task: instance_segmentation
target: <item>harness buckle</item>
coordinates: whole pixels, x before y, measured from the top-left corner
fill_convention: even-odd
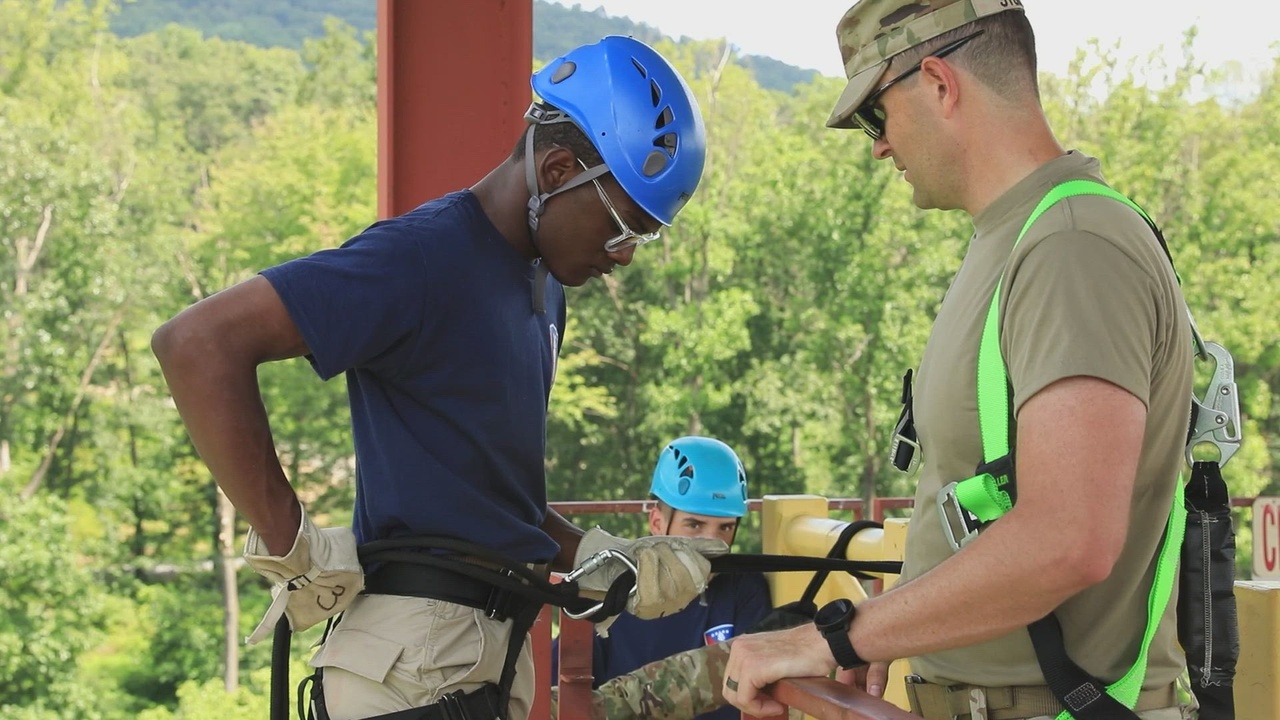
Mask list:
[[[901,421],[893,437],[890,450],[890,458],[893,465],[900,471],[908,474],[914,472],[919,463],[921,451],[919,443],[915,436],[914,427],[908,426],[904,428]]]
[[[502,622],[513,616],[513,606],[516,599],[515,594],[502,587],[493,584],[483,609],[486,617]],[[509,568],[501,568],[497,570],[498,574],[506,578],[518,579],[516,573]]]
[[[470,720],[466,707],[463,702],[463,691],[460,690],[442,695],[437,702],[443,716],[444,720]]]
[[[978,535],[979,521],[961,505],[956,490],[958,482],[951,482],[942,488],[937,497],[937,502],[939,517],[945,535],[953,551],[957,551]]]
[[[892,464],[901,472],[912,473],[918,465],[921,452],[915,427],[912,397],[912,370],[908,369],[904,375],[901,401],[903,406],[893,432],[889,456]]]

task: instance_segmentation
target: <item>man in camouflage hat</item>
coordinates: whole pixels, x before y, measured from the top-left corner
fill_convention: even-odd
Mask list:
[[[1145,219],[1104,184],[1098,160],[1063,149],[1040,105],[1033,33],[1019,0],[862,0],[845,13],[836,31],[849,80],[827,124],[836,128],[861,128],[872,140],[876,159],[891,160],[910,186],[918,208],[960,209],[972,218],[975,231],[960,269],[947,290],[915,377],[914,396],[904,417],[913,425],[922,458],[901,583],[855,607],[845,600],[820,608],[814,624],[737,639],[725,670],[725,699],[752,715],[775,715],[781,707],[758,690],[781,677],[823,676],[840,667],[857,673],[872,694],[883,693],[888,661],[908,657],[914,674],[907,685],[914,712],[926,718],[1016,720],[1058,716],[1175,720],[1190,710],[1179,706],[1175,684],[1185,666],[1175,640],[1175,605],[1168,584],[1155,581],[1157,567],[1176,566],[1176,493],[1190,413],[1192,343],[1186,308],[1166,252]],[[980,424],[977,400],[979,346],[987,347],[983,370],[994,368],[1001,417]],[[983,518],[956,485],[989,481],[1006,499]],[[1037,629],[1035,647],[1027,628],[1059,625],[1056,662],[1042,651],[1053,646]],[[984,452],[1000,445],[989,430],[1008,431],[1007,450]],[[1158,562],[1163,547],[1172,547],[1174,563]]]

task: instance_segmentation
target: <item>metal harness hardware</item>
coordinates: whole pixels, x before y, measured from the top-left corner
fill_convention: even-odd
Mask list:
[[[564,576],[564,582],[575,582],[583,576],[595,572],[605,565],[610,560],[616,560],[624,564],[633,575],[638,578],[638,568],[631,558],[624,553],[614,548],[605,548],[588,557],[580,566]],[[603,600],[595,605],[579,612],[574,612],[565,607],[564,612],[571,619],[579,620],[593,615],[602,609],[605,601]],[[627,597],[635,596],[636,588],[633,583]]]
[[[1235,381],[1233,356],[1222,346],[1212,342],[1204,342],[1200,358],[1212,357],[1216,365],[1211,379],[1206,389],[1203,400],[1192,397],[1192,413],[1191,426],[1186,451],[1186,459],[1189,465],[1195,465],[1193,450],[1200,446],[1211,445],[1217,448],[1218,454],[1217,462],[1219,466],[1225,465],[1241,445],[1241,420],[1237,387]]]

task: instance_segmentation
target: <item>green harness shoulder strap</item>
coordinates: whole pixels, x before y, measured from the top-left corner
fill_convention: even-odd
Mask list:
[[[1003,275],[996,285],[984,324],[979,350],[977,380],[977,399],[985,468],[999,467],[1010,456],[1009,435],[1011,420],[1010,386],[1000,347],[999,332],[1000,324],[999,309]],[[1148,603],[1148,619],[1138,657],[1124,677],[1108,686],[1108,693],[1130,709],[1135,705],[1145,677],[1150,645],[1170,597],[1176,574],[1186,521],[1186,511],[1183,499],[1183,479],[1180,473],[1158,558],[1155,576]],[[955,491],[959,504],[985,524],[997,519],[1010,509],[1014,503],[1012,462],[1003,464],[1007,471],[981,471],[975,476],[956,484]],[[1023,226],[1014,244],[1015,249],[1028,230],[1042,214],[1059,201],[1079,195],[1096,195],[1110,198],[1129,206],[1154,227],[1150,217],[1133,201],[1107,186],[1089,180],[1073,180],[1055,186],[1037,205]],[[1056,720],[1071,720],[1073,716],[1064,710]]]

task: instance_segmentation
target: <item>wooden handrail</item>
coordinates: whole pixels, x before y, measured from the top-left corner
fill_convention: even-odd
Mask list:
[[[882,699],[868,694],[861,690],[825,677],[783,679],[764,688],[763,692],[784,705],[796,709],[818,720],[920,720],[916,716]],[[752,716],[743,713],[743,720],[753,720]]]

